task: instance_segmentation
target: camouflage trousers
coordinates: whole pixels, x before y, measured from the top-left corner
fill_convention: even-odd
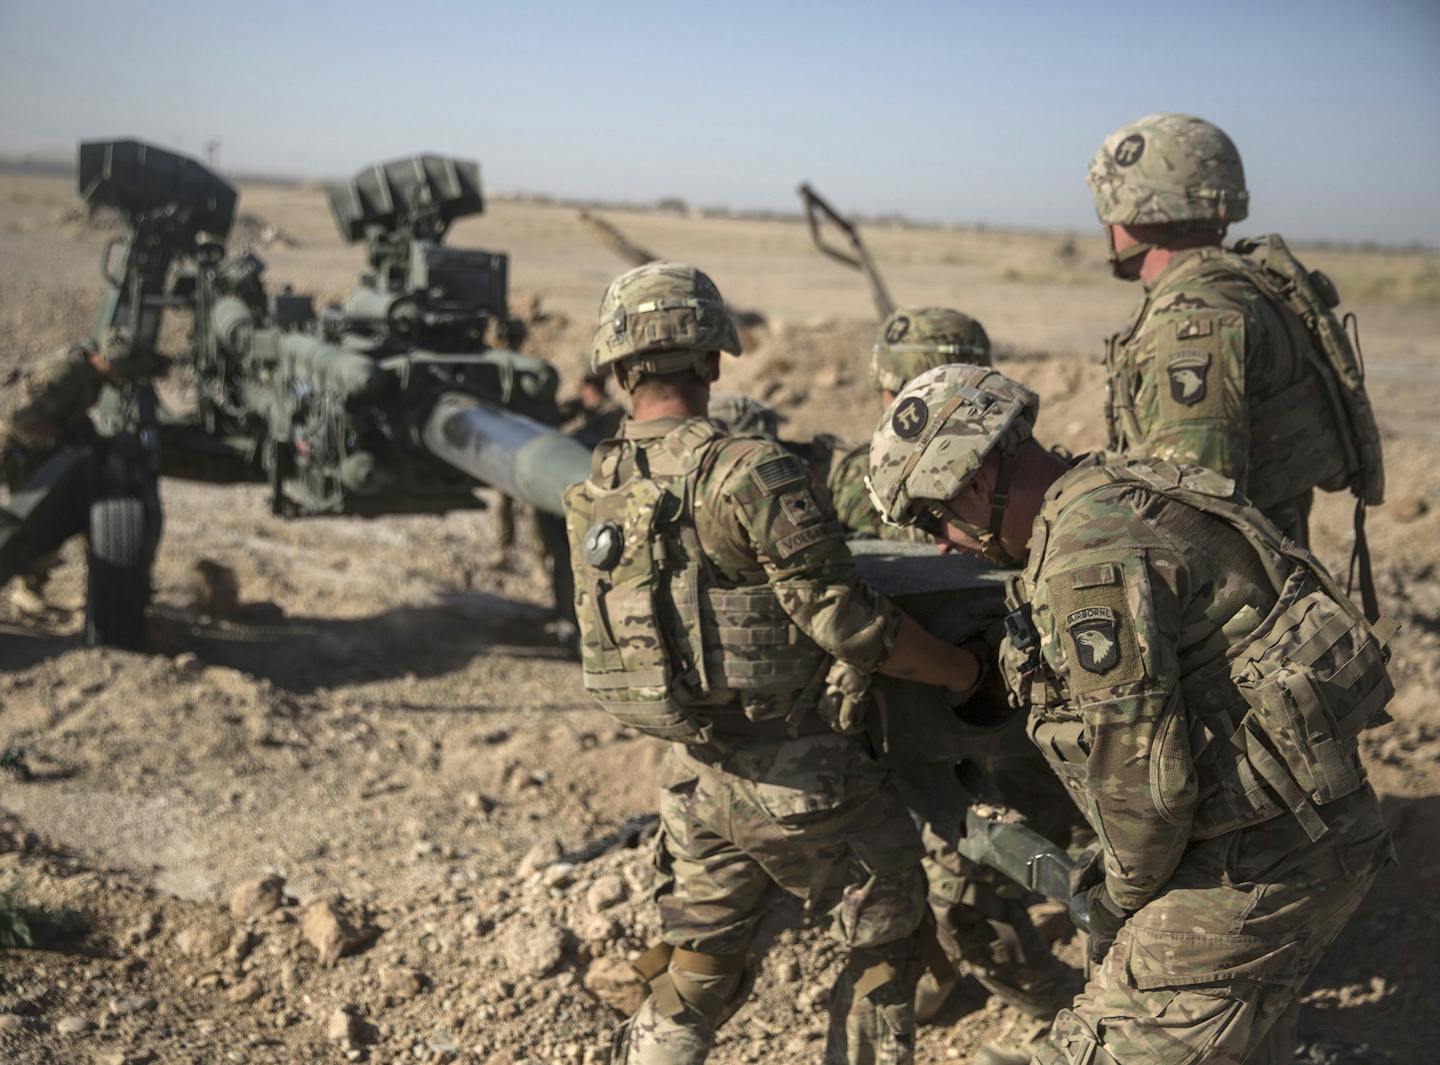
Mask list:
[[[1036,1017],[1051,1018],[1072,1000],[1080,982],[1075,971],[1055,958],[1031,921],[1024,889],[1000,873],[962,857],[927,825],[922,836],[926,851],[924,864],[938,940],[956,968],[969,974],[991,993],[1013,1007]],[[1065,848],[1088,841],[1089,831],[1071,798],[1025,732],[1023,718],[1017,715],[1013,723],[996,732],[978,760],[1004,804],[1023,814],[1033,829]]]
[[[1075,1002],[1056,1017],[1049,1044],[1031,1065],[1289,1065],[1294,1056],[1299,991],[1393,853],[1376,798],[1369,788],[1320,808],[1331,831],[1314,844],[1289,815],[1191,846],[1164,891],[1131,917]]]
[[[1013,1007],[1038,1018],[1050,1018],[1069,1003],[1079,982],[1074,970],[1056,959],[1030,919],[1024,889],[1000,873],[964,858],[927,826],[921,835],[927,851],[923,862],[939,943],[956,969],[974,977],[985,989]]]
[[[723,959],[745,958],[777,888],[805,900],[807,913],[828,913],[832,934],[849,952],[832,994],[825,1061],[837,1065],[903,1065],[913,1059],[913,999],[920,968],[920,936],[926,917],[919,834],[883,769],[857,740],[832,733],[792,740],[758,741],[713,756],[700,748],[673,747],[665,763],[661,795],[655,895],[665,941],[681,953],[694,952],[722,963],[711,967],[671,963],[665,975],[678,996],[651,981],[652,993],[623,1031],[617,1061],[633,1065],[694,1065],[705,1059],[716,1029],[748,993],[748,976]]]

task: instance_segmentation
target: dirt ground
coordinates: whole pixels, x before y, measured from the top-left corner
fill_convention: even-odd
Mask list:
[[[624,966],[655,932],[639,816],[651,810],[659,744],[622,732],[584,698],[577,670],[543,630],[546,589],[523,553],[496,567],[489,515],[285,522],[269,516],[259,490],[166,482],[167,525],[156,574],[153,653],[133,654],[82,647],[80,545],[68,546],[48,617],[28,619],[0,600],[0,747],[24,747],[30,780],[0,775],[0,889],[19,883],[29,905],[77,911],[89,930],[58,952],[0,951],[0,1058],[20,1062],[606,1061],[608,1035],[637,991]],[[1435,255],[1312,249],[1301,255],[1331,273],[1359,316],[1389,462],[1390,499],[1369,521],[1385,608],[1406,624],[1396,655],[1395,722],[1365,735],[1366,758],[1393,829],[1401,864],[1387,872],[1309,987],[1305,1031],[1380,1047],[1407,1065],[1429,1061],[1440,968],[1440,929],[1428,907],[1440,891],[1440,421],[1440,262]],[[1050,234],[893,228],[868,233],[893,293],[905,302],[954,304],[980,317],[1002,349],[1002,366],[1044,395],[1040,436],[1081,450],[1102,442],[1100,340],[1125,321],[1139,290],[1108,279],[1098,238]],[[816,255],[799,223],[705,219],[635,212],[610,215],[637,243],[705,266],[734,305],[763,313],[742,360],[726,362],[726,383],[767,397],[789,416],[788,432],[866,435],[879,411],[864,381],[864,356],[875,321],[859,277]],[[0,176],[0,382],[29,357],[87,331],[101,290],[97,264],[108,233],[74,217],[74,187],[60,179]],[[455,228],[451,243],[509,251],[514,308],[533,317],[529,350],[552,358],[572,380],[603,286],[624,266],[559,207],[502,201]],[[766,925],[767,960],[753,1000],[721,1034],[716,1063],[816,1061],[834,952],[820,930],[783,931],[801,912],[783,900]],[[270,280],[338,300],[362,264],[362,250],[340,244],[318,188],[260,186],[242,189],[241,210],[255,216]],[[920,1038],[920,1060],[965,1059],[1007,1016],[972,984]],[[227,618],[204,617],[189,605],[193,566],[208,557],[236,570],[244,606]],[[1332,496],[1317,505],[1317,551],[1337,567],[1348,557],[1350,506]]]

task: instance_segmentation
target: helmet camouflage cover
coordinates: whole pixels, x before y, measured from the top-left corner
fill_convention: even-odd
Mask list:
[[[869,483],[871,496],[882,517],[892,525],[910,524],[915,501],[946,501],[957,495],[977,472],[992,449],[1012,447],[1031,436],[1040,401],[1036,393],[996,371],[980,366],[946,365],[928,371],[905,386],[887,410],[871,442]]]
[[[908,382],[927,370],[951,363],[965,363],[987,366],[991,364],[990,340],[978,321],[960,312],[946,308],[898,308],[888,316],[879,329],[872,350],[869,371],[871,384],[877,390],[900,391]]]
[[[773,440],[777,438],[779,425],[784,419],[782,415],[768,404],[739,392],[723,391],[713,391],[710,396],[708,414],[710,420],[722,423],[735,435],[759,435]]]
[[[1202,119],[1185,114],[1157,113],[1126,125],[1108,136],[1090,164],[1088,178],[1100,222],[1129,225],[1195,222],[1232,223],[1248,216],[1248,195],[1241,158],[1233,142],[1221,129]]]
[[[591,368],[598,371],[620,362],[628,373],[669,373],[702,366],[710,353],[723,351],[738,355],[742,349],[732,319],[714,282],[703,272],[691,266],[672,262],[651,262],[629,270],[611,282],[602,300],[592,347]]]

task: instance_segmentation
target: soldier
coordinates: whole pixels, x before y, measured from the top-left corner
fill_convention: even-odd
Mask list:
[[[1346,333],[1330,311],[1340,300],[1328,278],[1300,267],[1278,236],[1222,248],[1226,227],[1247,217],[1249,194],[1239,153],[1225,132],[1193,115],[1159,113],[1141,119],[1109,135],[1091,162],[1088,178],[1099,219],[1106,229],[1115,277],[1144,284],[1145,300],[1126,329],[1110,338],[1107,355],[1109,448],[1127,453],[1205,466],[1235,480],[1240,489],[1281,531],[1307,547],[1313,489],[1352,487],[1369,502],[1381,501],[1379,440],[1364,395],[1362,374]],[[1363,464],[1369,485],[1355,483]]]
[[[20,490],[37,468],[70,436],[87,427],[86,413],[97,401],[105,384],[137,375],[150,367],[140,365],[133,353],[129,335],[124,329],[112,329],[99,347],[88,339],[53,352],[20,374],[13,405],[0,418],[0,474],[12,495]],[[46,606],[44,595],[51,571],[59,564],[58,554],[50,551],[36,559],[10,595],[13,603],[26,613],[44,613]]]
[[[727,435],[705,415],[721,352],[740,353],[739,339],[719,293],[705,273],[676,263],[651,263],[622,274],[604,294],[593,348],[595,370],[608,370],[631,397],[633,417],[596,450],[591,475],[566,494],[585,685],[619,721],[672,742],[663,771],[655,891],[665,941],[635,963],[652,994],[617,1036],[616,1063],[682,1065],[704,1061],[717,1028],[739,1008],[751,985],[753,938],[775,886],[803,899],[810,913],[826,912],[849,957],[831,997],[826,1062],[909,1062],[913,1054],[913,997],[926,921],[919,835],[886,774],[859,738],[832,730],[830,722],[848,721],[866,675],[878,671],[962,690],[977,685],[981,669],[973,655],[939,641],[859,580],[834,513],[817,497],[803,464],[772,441]]]
[[[1090,980],[1033,1058],[1040,1065],[1221,1062],[1287,1065],[1293,1054],[1299,990],[1392,853],[1379,806],[1359,760],[1356,736],[1394,694],[1385,665],[1392,624],[1369,625],[1312,555],[1286,538],[1236,491],[1233,481],[1204,468],[1100,454],[1071,467],[1032,439],[1038,396],[992,370],[946,367],[929,372],[903,389],[872,440],[871,481],[887,520],[924,527],[943,547],[1027,562],[1011,585],[1002,671],[1016,706],[1028,710],[1028,732],[1099,835],[1101,856],[1084,882],[1090,913]]]
[[[1069,968],[1057,962],[1033,926],[1022,889],[1006,878],[959,855],[927,827],[925,869],[940,940],[958,972],[969,972],[989,991],[1018,1011],[1013,1024],[978,1052],[975,1065],[1026,1065],[1031,1046],[1047,1034],[1050,1019],[1071,997],[1074,982]],[[954,364],[993,365],[990,339],[980,321],[951,308],[898,308],[880,325],[872,349],[868,376],[886,408],[909,381],[935,367]],[[1059,789],[1018,727],[1012,727],[982,763],[1008,802],[1063,846],[1074,827]],[[952,974],[941,980],[926,972],[921,981],[916,1015],[923,1021],[935,1017],[958,983]],[[862,482],[868,468],[868,446],[860,450],[865,460],[854,480]],[[877,521],[888,538],[898,531]]]
[[[869,370],[870,383],[880,394],[883,406],[888,407],[897,392],[918,375],[937,366],[957,363],[990,366],[992,362],[990,340],[980,322],[952,308],[900,308],[891,313],[881,325],[872,348]]]

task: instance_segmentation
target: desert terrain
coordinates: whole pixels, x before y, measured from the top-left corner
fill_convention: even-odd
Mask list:
[[[606,1062],[609,1034],[638,993],[625,965],[655,934],[644,832],[661,745],[618,729],[584,697],[577,668],[544,629],[547,590],[522,553],[497,566],[490,515],[286,522],[269,516],[261,489],[168,482],[149,654],[83,647],[81,544],[68,545],[46,617],[25,617],[0,597],[0,748],[23,749],[23,768],[0,776],[0,885],[33,910],[74,913],[83,930],[62,935],[59,951],[0,949],[0,1060],[19,1062]],[[1440,393],[1440,255],[1300,246],[1301,258],[1330,274],[1359,320],[1388,458],[1389,498],[1369,521],[1384,608],[1406,626],[1396,646],[1394,722],[1364,735],[1367,763],[1394,833],[1398,855],[1308,988],[1301,1030],[1313,1037],[1373,1045],[1371,1060],[1417,1065],[1432,1060],[1440,929],[1430,908],[1440,891]],[[1126,321],[1140,290],[1109,279],[1100,236],[874,226],[865,235],[897,301],[954,305],[980,318],[999,347],[998,365],[1043,394],[1040,437],[1081,451],[1103,443],[1101,339]],[[705,267],[734,306],[764,314],[740,360],[726,360],[724,384],[766,397],[787,415],[787,434],[867,435],[879,413],[864,372],[875,317],[860,276],[818,256],[799,222],[710,218],[637,211],[606,214],[640,245]],[[0,380],[9,388],[24,361],[87,332],[100,295],[99,258],[109,232],[81,219],[72,182],[57,178],[0,174]],[[573,389],[602,289],[625,266],[560,206],[499,200],[453,229],[449,243],[509,252],[513,309],[531,322],[527,350],[554,360]],[[766,962],[753,999],[723,1031],[713,1061],[788,1064],[818,1060],[835,953],[821,929],[781,930],[801,913],[787,900],[765,926]],[[242,185],[240,249],[253,236],[270,282],[338,301],[361,267],[364,250],[341,244],[316,186]],[[971,983],[919,1037],[920,1061],[965,1060],[1007,1017]],[[192,606],[193,570],[205,558],[235,570],[242,605],[222,618]],[[1342,569],[1351,544],[1348,496],[1317,503],[1316,551]]]

